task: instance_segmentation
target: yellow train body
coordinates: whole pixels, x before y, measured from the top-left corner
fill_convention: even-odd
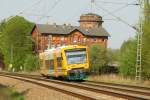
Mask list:
[[[66,46],[58,47],[53,49],[45,50],[45,52],[38,54],[40,55],[41,67],[41,71],[40,73],[45,76],[61,77],[66,78],[70,80],[83,79],[87,77],[87,75],[89,68],[89,54],[87,46],[69,45],[71,46]]]

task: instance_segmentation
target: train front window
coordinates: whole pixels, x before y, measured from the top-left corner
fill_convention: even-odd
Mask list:
[[[72,50],[67,50],[65,51],[67,60],[68,65],[69,64],[73,64],[86,63],[86,49],[70,49]]]

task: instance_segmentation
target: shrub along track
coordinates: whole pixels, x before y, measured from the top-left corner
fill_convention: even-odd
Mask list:
[[[4,75],[8,77],[19,79],[25,81],[36,84],[49,88],[54,89],[61,92],[66,93],[66,94],[74,96],[84,100],[102,100],[102,99],[99,95],[99,93],[104,93],[102,94],[110,95],[127,99],[132,100],[150,100],[150,88],[136,86],[132,86],[117,84],[105,83],[104,82],[100,83],[88,81],[82,82],[71,82],[61,81],[49,79],[42,79],[44,78],[36,75],[29,75],[13,73],[0,73],[0,75]],[[49,85],[49,83],[53,83],[53,85]],[[46,81],[46,85],[45,83]]]

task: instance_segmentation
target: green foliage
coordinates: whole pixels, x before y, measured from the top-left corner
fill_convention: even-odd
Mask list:
[[[25,65],[24,70],[27,71],[33,71],[39,69],[39,60],[38,56],[32,55],[27,55],[26,59],[25,60],[24,67]]]
[[[90,68],[91,72],[98,74],[102,74],[103,70],[107,63],[107,59],[106,50],[107,52],[106,47],[103,46],[98,44],[93,44],[90,49],[90,62],[91,70]]]
[[[24,94],[20,93],[17,92],[17,91],[12,88],[7,87],[3,86],[0,85],[0,99],[3,100],[24,100]]]
[[[148,0],[144,0],[144,19],[142,23],[143,27],[142,25],[143,32],[142,37],[143,35],[142,40],[142,77],[145,78],[150,78],[150,66],[149,68],[150,64],[150,46],[149,42],[150,38],[150,11],[149,13],[150,9],[150,2]],[[137,40],[133,39],[131,39],[125,42],[124,43],[121,48],[120,64],[121,66],[120,65],[120,70],[121,74],[122,74],[126,76],[135,76],[135,72],[136,72],[135,70],[136,66],[135,68],[136,60],[136,44]]]
[[[108,61],[111,65],[112,64],[116,62],[118,62],[119,58],[120,50],[118,49],[114,49],[108,48],[107,51],[107,55]]]
[[[32,42],[31,31],[33,27],[34,24],[33,24],[29,22],[25,19],[24,18],[19,16],[14,16],[16,17],[11,17],[7,19],[2,21],[0,25],[1,34],[0,35],[0,47],[4,56],[4,60],[5,64],[7,67],[7,69],[9,69],[8,67],[11,63],[12,65],[12,67],[15,68],[16,71],[18,71],[20,70],[20,66],[23,66],[28,54],[31,54],[32,56]],[[10,69],[12,69],[11,67]]]
[[[121,45],[120,56],[120,69],[119,69],[121,74],[124,76],[135,76],[135,72],[136,68],[135,70],[136,58],[136,39],[129,39],[128,41],[124,42],[122,46]]]
[[[142,41],[143,39],[142,50],[142,70],[143,74],[142,72],[144,78],[150,78],[150,66],[149,68],[150,64],[150,46],[149,42],[150,38],[150,11],[149,13],[150,9],[150,2],[149,4],[148,0],[145,0],[144,15],[145,19],[144,17],[143,24],[143,37]]]

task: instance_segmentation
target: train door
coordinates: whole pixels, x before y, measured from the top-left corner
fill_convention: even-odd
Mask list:
[[[53,76],[54,74],[54,59],[50,59],[50,61],[49,72],[50,76]]]
[[[38,56],[40,56],[40,66],[41,64],[40,68],[40,72],[43,76],[47,75],[45,71],[46,69],[45,64],[46,66],[45,61],[45,57],[44,53],[42,53]]]
[[[57,77],[58,77],[58,71],[57,58],[57,52],[54,52],[54,76]]]
[[[54,71],[55,69],[54,73],[55,77],[62,76],[62,60],[61,53],[59,52],[55,52],[54,55]]]
[[[62,76],[62,57],[57,57],[57,61],[58,73],[59,76]]]

